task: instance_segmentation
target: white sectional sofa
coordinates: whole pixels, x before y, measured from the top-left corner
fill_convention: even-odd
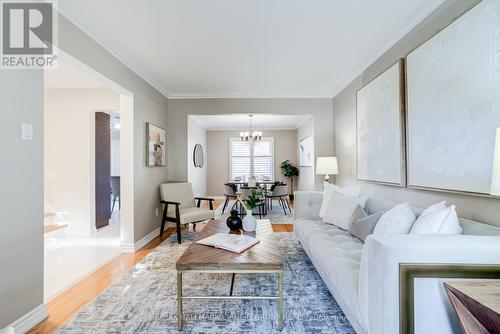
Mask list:
[[[297,191],[295,195],[295,209],[294,226],[296,236],[320,275],[357,333],[384,334],[399,333],[399,264],[407,263],[423,264],[427,263],[472,264],[500,264],[500,229],[495,227],[460,218],[463,234],[454,236],[434,235],[370,235],[364,243],[347,232],[333,225],[322,222],[319,214],[323,193],[311,191]],[[399,203],[369,197],[364,210],[369,214],[381,211],[386,211]],[[417,208],[412,208],[417,215],[423,211]],[[436,333],[441,332],[436,327]]]

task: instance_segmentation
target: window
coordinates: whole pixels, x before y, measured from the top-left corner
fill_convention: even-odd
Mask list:
[[[240,141],[239,138],[231,138],[230,155],[230,179],[233,179],[238,176],[250,175],[251,154],[250,153],[250,145],[247,144]]]
[[[274,162],[274,138],[262,138],[262,141],[255,144],[241,142],[240,138],[230,138],[230,178],[233,179],[238,176],[249,176],[251,175],[268,177],[273,180]]]

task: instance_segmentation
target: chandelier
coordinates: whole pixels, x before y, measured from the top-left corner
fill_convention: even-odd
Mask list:
[[[262,140],[262,132],[260,131],[253,131],[252,124],[252,120],[253,116],[251,113],[249,116],[250,123],[250,127],[249,131],[244,132],[240,132],[240,137],[241,141],[246,143],[251,142],[253,143],[258,142]]]

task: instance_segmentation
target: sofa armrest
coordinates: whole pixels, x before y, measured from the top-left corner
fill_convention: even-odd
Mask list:
[[[315,218],[319,217],[319,213],[323,197],[323,191],[294,191],[294,218],[304,217],[311,218]]]
[[[500,236],[482,236],[460,235],[453,236],[433,235],[409,235],[372,235],[367,238],[362,251],[358,293],[359,311],[363,322],[369,333],[399,333],[399,264],[500,264]]]

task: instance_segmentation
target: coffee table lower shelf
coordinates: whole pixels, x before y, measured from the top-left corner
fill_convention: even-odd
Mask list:
[[[185,299],[199,299],[204,300],[208,299],[229,300],[233,299],[260,300],[278,300],[278,327],[280,331],[283,330],[284,325],[283,310],[283,270],[216,270],[210,269],[212,270],[177,270],[177,292],[178,314],[178,330],[181,331],[183,327],[183,306],[182,301]],[[197,273],[233,273],[230,291],[229,295],[225,296],[184,296],[182,290],[182,277],[184,272]],[[263,274],[261,273],[278,274],[278,296],[233,296],[232,294],[235,274],[250,274],[254,273]]]

